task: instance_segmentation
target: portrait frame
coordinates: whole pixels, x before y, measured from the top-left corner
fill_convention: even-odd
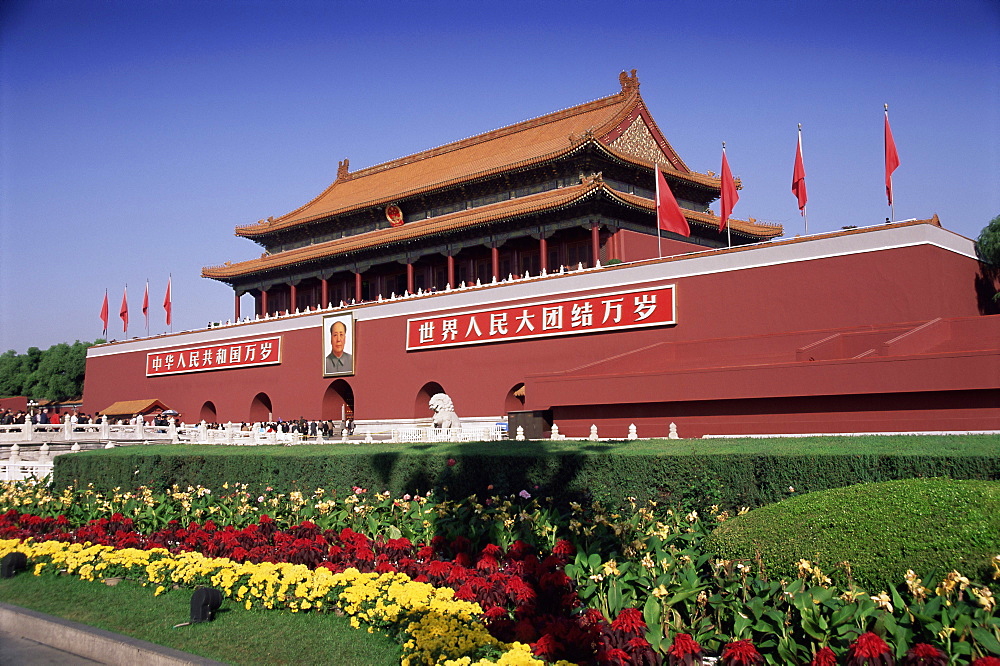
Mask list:
[[[324,377],[350,376],[355,374],[356,360],[355,353],[356,345],[355,324],[353,312],[323,316],[322,322],[321,337],[322,341],[321,360]],[[345,339],[343,345],[343,356],[347,356],[349,360],[341,365],[334,358],[332,326],[339,323],[344,327]]]

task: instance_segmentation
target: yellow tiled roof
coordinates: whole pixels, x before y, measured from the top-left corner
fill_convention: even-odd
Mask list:
[[[631,115],[641,110],[648,119],[655,141],[674,166],[665,170],[675,178],[718,188],[718,178],[691,172],[658,130],[646,111],[633,73],[633,78],[622,77],[622,91],[613,95],[351,173],[345,161],[339,170],[337,180],[316,198],[288,214],[236,228],[236,235],[253,237],[323,218],[377,205],[384,205],[426,192],[549,160],[571,151],[587,140],[596,140],[607,146],[614,134]],[[640,163],[644,161],[607,147],[609,151],[629,161]]]
[[[113,415],[117,416],[122,415],[147,414],[155,410],[163,411],[168,409],[162,402],[157,399],[143,399],[139,400],[119,401],[98,412],[98,414]]]
[[[226,279],[348,253],[435,234],[556,209],[572,205],[600,192],[618,200],[622,203],[655,212],[655,203],[650,199],[614,190],[598,179],[590,182],[539,193],[424,220],[411,222],[398,227],[391,227],[294,249],[246,261],[203,268],[201,276],[216,279]],[[783,229],[777,225],[764,225],[750,221],[729,219],[733,229],[764,239],[780,236]],[[685,216],[691,223],[714,228],[718,228],[718,218],[714,215],[684,209]]]

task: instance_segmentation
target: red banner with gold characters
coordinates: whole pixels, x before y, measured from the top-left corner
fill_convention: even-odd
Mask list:
[[[406,347],[408,351],[485,343],[506,342],[552,336],[561,336],[675,324],[675,297],[673,284],[619,292],[457,313],[408,319]]]
[[[172,350],[152,352],[147,354],[146,365],[146,376],[155,376],[277,364],[281,361],[281,336],[259,339],[245,340]]]

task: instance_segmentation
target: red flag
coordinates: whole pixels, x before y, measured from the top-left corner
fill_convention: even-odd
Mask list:
[[[888,205],[893,205],[892,181],[891,179],[893,171],[899,166],[900,162],[893,138],[888,118],[887,104],[885,106],[884,136],[885,156],[885,182]]]
[[[796,196],[800,213],[804,215],[807,199],[804,164],[802,151],[801,132],[800,129],[794,165],[791,191]]]
[[[656,209],[658,228],[666,231],[670,231],[686,237],[690,237],[690,229],[687,221],[683,213],[671,191],[659,166],[656,164]]]
[[[100,317],[103,323],[103,331],[106,336],[108,328],[109,308],[107,289],[103,300],[103,304],[100,313]]]
[[[148,316],[149,298],[148,279],[145,286],[145,289],[142,306],[142,312],[145,318],[146,322],[146,326],[148,329]]]
[[[128,314],[127,295],[127,284],[123,293],[123,297],[121,306],[120,311],[120,316],[123,322],[123,332],[127,333],[128,322],[129,318]]]
[[[171,285],[171,281],[172,277],[168,277],[168,283],[163,304],[166,314],[166,323],[169,327],[172,323],[172,308]]]
[[[739,198],[735,184],[731,173],[726,154],[725,147],[723,147],[723,151],[721,181],[721,213],[719,231],[723,231],[726,227],[728,220],[733,209]]]

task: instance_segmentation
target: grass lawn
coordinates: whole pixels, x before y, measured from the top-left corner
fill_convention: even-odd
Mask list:
[[[12,579],[0,579],[0,601],[232,664],[329,664],[366,666],[399,665],[401,653],[400,646],[391,638],[351,628],[347,618],[327,614],[293,613],[278,611],[249,611],[225,598],[214,621],[173,629],[174,624],[189,621],[192,590],[178,589],[154,598],[153,589],[127,580],[113,587],[68,576],[35,576],[23,572]]]

